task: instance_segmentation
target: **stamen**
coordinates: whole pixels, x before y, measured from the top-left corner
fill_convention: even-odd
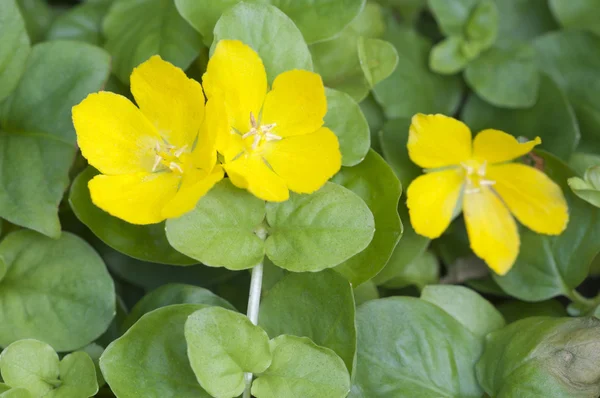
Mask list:
[[[171,162],[169,165],[169,168],[173,171],[177,170],[178,171],[181,173],[183,173],[183,171],[181,167],[176,163],[175,162]]]
[[[246,133],[242,135],[242,139],[246,139],[246,138],[256,134],[259,132],[257,130],[254,126],[251,130]]]
[[[484,161],[482,165],[479,167],[478,171],[478,175],[483,176],[481,177],[485,176],[486,173],[487,161]]]
[[[188,146],[187,144],[185,145],[174,152],[174,156],[177,158],[179,158],[187,148]]]
[[[152,172],[155,172],[162,159],[162,157],[156,153],[154,163],[152,168]]]
[[[467,194],[478,193],[481,191],[481,188],[475,187],[473,188],[469,188],[465,189],[465,193]]]
[[[492,180],[481,179],[479,183],[484,186],[491,186],[496,184],[496,181]]]
[[[256,129],[258,126],[256,119],[253,113],[254,112],[250,112],[250,122],[253,129]]]
[[[460,163],[462,167],[466,170],[468,174],[470,174],[474,171],[472,167],[467,164],[463,162]]]
[[[264,134],[267,141],[277,141],[282,139],[283,138],[275,134],[268,132]]]
[[[262,132],[266,133],[268,132],[275,127],[276,127],[276,123],[270,123],[272,124],[264,125],[261,128]]]
[[[258,135],[255,135],[252,145],[252,149],[255,150],[260,142],[261,138],[261,136],[257,134]]]

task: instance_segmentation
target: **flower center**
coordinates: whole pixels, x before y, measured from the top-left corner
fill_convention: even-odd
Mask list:
[[[273,133],[272,130],[276,127],[275,123],[264,125],[259,124],[256,119],[252,112],[250,114],[250,122],[251,128],[249,131],[242,135],[242,140],[243,139],[247,147],[251,150],[255,150],[259,147],[264,143],[270,141],[274,141],[281,140],[281,137]]]
[[[163,171],[167,169],[182,175],[184,171],[183,163],[185,155],[189,152],[188,145],[178,148],[167,143],[163,143],[157,142],[155,148],[155,157],[152,172]]]
[[[466,187],[464,192],[467,194],[476,193],[480,192],[482,187],[495,185],[496,181],[492,180],[486,178],[487,162],[485,161],[481,163],[474,160],[470,160],[461,164],[465,172]]]

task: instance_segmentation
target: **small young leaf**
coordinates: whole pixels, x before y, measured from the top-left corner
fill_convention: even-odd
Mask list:
[[[258,398],[319,398],[323,397],[334,398],[345,398],[350,390],[350,376],[341,359],[330,349],[316,345],[309,338],[284,335],[280,335],[269,342],[273,356],[272,362],[268,369],[255,380],[252,385],[252,394]]]
[[[372,87],[389,77],[396,67],[398,63],[398,54],[394,46],[389,42],[382,40],[365,38],[361,36],[358,40],[358,52],[360,64],[368,83]]]
[[[185,324],[185,336],[188,347],[187,351],[191,366],[200,385],[215,398],[232,398],[241,395],[245,387],[244,372],[262,373],[271,365],[272,357],[267,334],[264,330],[257,326],[253,325],[247,317],[241,314],[218,307],[210,307],[195,312],[189,316]]]

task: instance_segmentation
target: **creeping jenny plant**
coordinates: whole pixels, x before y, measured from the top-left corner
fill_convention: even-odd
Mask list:
[[[419,114],[413,117],[409,132],[408,145],[409,156],[414,163],[426,169],[427,173],[414,180],[409,187],[407,193],[411,222],[417,233],[432,238],[437,238],[445,231],[458,211],[463,210],[471,247],[497,274],[505,275],[516,261],[520,244],[517,225],[512,217],[511,212],[522,224],[539,233],[558,235],[565,229],[568,221],[568,209],[560,187],[542,172],[533,167],[511,161],[530,152],[541,140],[520,143],[512,136],[501,131],[489,129],[479,132],[472,141],[470,129],[461,121],[442,115],[427,115]]]

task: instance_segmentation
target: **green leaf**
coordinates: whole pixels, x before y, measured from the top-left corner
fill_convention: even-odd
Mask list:
[[[442,32],[447,36],[462,34],[465,29],[471,14],[474,10],[479,0],[456,0],[452,1],[442,0],[428,0],[428,5],[431,11],[438,23]]]
[[[387,122],[379,133],[379,138],[384,158],[388,163],[400,181],[403,187],[408,187],[411,181],[422,174],[422,169],[418,166],[409,158],[407,146],[408,141],[409,129],[411,122],[411,118],[407,117],[406,118],[394,119]]]
[[[53,17],[53,11],[46,0],[16,0],[24,20],[28,34],[32,42],[35,43],[43,40],[50,25],[51,25]]]
[[[206,289],[192,285],[180,284],[166,284],[147,294],[139,301],[135,305],[123,323],[122,328],[125,332],[130,327],[145,314],[159,308],[175,304],[202,304],[208,306],[218,306],[232,310],[236,310],[230,303]]]
[[[339,185],[330,182],[311,195],[291,194],[288,201],[279,203],[269,202],[266,208],[267,221],[269,225],[269,236],[266,241],[266,252],[270,260],[276,265],[293,272],[316,271],[336,266],[365,249],[373,238],[375,227],[373,215],[363,200],[351,191]]]
[[[110,58],[106,52],[90,44],[75,42],[58,41],[39,44],[33,47],[29,57],[22,77],[15,91],[5,101],[0,109],[0,124],[6,132],[46,133],[71,144],[76,145],[76,136],[71,117],[71,108],[80,102],[90,93],[100,90],[108,77],[110,69]]]
[[[565,92],[576,113],[582,136],[581,147],[590,152],[595,153],[600,153],[600,99],[595,88],[600,84],[600,76],[596,73],[600,67],[600,38],[589,33],[574,31],[561,31],[547,34],[537,39],[533,43],[536,51],[538,66],[542,71],[550,75],[554,80]]]
[[[69,9],[64,13],[56,18],[51,25],[45,40],[69,40],[80,41],[95,45],[101,45],[104,40],[102,34],[102,22],[112,3],[112,0],[105,1],[86,2]]]
[[[12,389],[5,391],[7,392],[0,393],[0,398],[34,398],[28,390],[24,388],[12,388]]]
[[[477,375],[482,387],[490,396],[499,397],[597,397],[600,393],[600,368],[596,365],[600,359],[600,321],[594,318],[564,318],[532,317],[513,323],[506,327],[487,336],[485,349],[481,358],[477,365]]]
[[[597,2],[593,0],[572,0],[567,2],[559,0],[549,0],[549,5],[553,14],[563,27],[568,28],[588,30],[600,36],[600,27],[597,22],[600,18],[600,9]]]
[[[557,30],[558,26],[549,8],[547,0],[516,0],[504,1],[500,0],[495,2],[498,9],[499,18],[498,19],[498,37],[505,39],[513,39],[527,41],[548,32]]]
[[[248,318],[242,314],[217,307],[210,307],[195,312],[189,316],[185,324],[185,336],[188,347],[188,356],[193,370],[200,385],[214,397],[225,398],[232,398],[241,395],[245,387],[244,372],[257,373],[262,373],[271,365],[272,357],[267,333],[259,327],[252,324]]]
[[[494,278],[504,291],[519,299],[527,301],[542,301],[563,294],[567,294],[584,280],[588,274],[590,264],[600,249],[600,210],[575,196],[569,189],[566,183],[567,179],[573,176],[574,172],[558,159],[550,154],[541,151],[536,153],[543,161],[545,173],[561,186],[569,207],[569,222],[565,231],[560,235],[555,237],[536,234],[528,230],[523,230],[521,234],[521,250],[514,266],[504,277],[494,275]]]
[[[115,296],[113,282],[98,254],[82,239],[72,234],[64,232],[58,240],[49,239],[32,231],[21,230],[9,234],[0,244],[0,255],[8,266],[7,273],[0,282],[0,301],[4,304],[0,308],[0,345],[4,347],[17,340],[24,338],[36,338],[50,344],[58,351],[69,351],[85,346],[103,333],[115,314]],[[27,307],[27,313],[22,312]]]
[[[61,385],[43,397],[54,398],[85,398],[94,396],[98,391],[98,385],[96,377],[96,373],[94,363],[88,354],[82,351],[78,351],[67,355],[62,359],[59,365]]]
[[[301,337],[282,335],[270,341],[270,345],[273,356],[271,366],[252,383],[252,394],[258,398],[293,398],[297,397],[314,398],[326,397],[331,398],[345,398],[350,390],[350,376],[341,359],[330,349],[318,346],[306,337]]]
[[[379,290],[372,280],[364,283],[354,288],[353,289],[356,305],[357,307],[366,302],[380,298]]]
[[[507,108],[526,108],[534,105],[538,97],[538,90],[540,83],[540,76],[535,61],[535,51],[530,45],[523,43],[510,43],[506,43],[496,45],[483,53],[468,65],[465,71],[465,78],[470,87],[481,97],[488,102],[494,105]]]
[[[165,232],[165,223],[146,225],[136,225],[128,223],[107,213],[93,204],[88,186],[88,182],[99,172],[89,166],[75,178],[71,186],[69,194],[69,203],[74,213],[80,221],[86,225],[95,235],[112,248],[140,260],[166,264],[183,265],[188,265],[196,263],[196,261],[174,250],[167,240]]]
[[[199,385],[189,364],[184,333],[184,324],[190,315],[204,306],[187,303],[160,308],[145,315],[122,336],[108,346],[100,359],[100,365],[103,374],[112,391],[120,398],[159,397],[200,398],[212,398]]]
[[[568,165],[580,176],[583,177],[587,169],[593,166],[600,165],[600,155],[588,153],[579,152],[575,152],[568,161]]]
[[[361,162],[368,153],[370,146],[370,136],[369,127],[366,119],[357,103],[346,93],[332,89],[326,88],[327,103],[328,109],[324,119],[326,127],[330,128],[337,136],[340,144],[340,151],[342,154],[342,164],[345,166],[353,166]]]
[[[0,356],[0,370],[2,375],[2,379],[10,386],[14,388],[25,388],[35,396],[44,396],[49,393],[56,387],[60,385],[59,376],[59,358],[57,354],[51,346],[41,341],[30,339],[26,339],[17,341],[11,344],[4,350]]]
[[[0,34],[3,44],[0,48],[0,101],[7,97],[17,85],[22,74],[30,51],[30,42],[25,28],[25,24],[15,0],[5,0],[0,3]]]
[[[464,44],[464,39],[459,36],[450,36],[434,46],[431,52],[430,51],[429,63],[430,68],[435,72],[448,75],[454,74],[462,71],[471,59],[464,54],[462,49]]]
[[[432,45],[429,40],[421,36],[411,29],[400,25],[391,19],[388,24],[388,30],[383,38],[394,45],[399,55],[398,65],[389,78],[375,86],[373,91],[375,99],[379,102],[384,109],[386,116],[391,119],[402,117],[410,118],[417,113],[434,113],[453,114],[458,107],[462,94],[461,80],[456,76],[442,76],[429,70],[428,59]]]
[[[470,15],[466,28],[466,36],[471,43],[477,47],[479,51],[484,50],[493,45],[496,40],[498,32],[498,9],[494,0],[480,0]]]
[[[567,313],[565,307],[556,299],[538,302],[526,302],[514,300],[503,302],[497,306],[497,310],[502,314],[507,324],[530,317],[538,316],[559,317],[566,317]]]
[[[268,292],[260,306],[259,323],[272,338],[284,334],[307,337],[320,346],[326,347],[334,351],[344,361],[349,372],[352,372],[356,351],[356,341],[355,308],[352,289],[349,283],[336,273],[329,269],[319,273],[289,273],[272,288]]]
[[[300,69],[312,71],[313,67],[312,60],[308,47],[301,33],[292,20],[276,7],[266,4],[254,4],[242,2],[224,12],[214,28],[215,37],[212,50],[217,42],[225,39],[240,40],[254,49],[263,61],[266,71],[269,83],[272,83],[276,76],[283,72],[294,69]]]
[[[419,299],[408,297],[396,297],[366,302],[358,309],[357,316],[358,338],[358,357],[355,384],[350,397],[388,398],[397,396],[416,397],[480,397],[482,393],[475,377],[474,366],[481,353],[483,343],[457,321],[437,306]]]
[[[363,199],[373,214],[375,225],[375,232],[369,246],[364,250],[337,266],[335,270],[343,275],[356,286],[374,277],[385,265],[388,261],[403,232],[403,227],[397,209],[402,189],[399,181],[392,170],[379,154],[371,150],[363,162],[351,168],[344,168],[334,177],[333,181],[351,190]]]
[[[584,178],[574,177],[568,179],[567,181],[569,186],[578,197],[595,206],[600,208],[600,165],[598,166],[594,166],[585,171]]]
[[[355,101],[360,102],[368,95],[370,85],[365,76],[359,54],[360,47],[359,42],[360,38],[370,39],[379,37],[384,33],[385,27],[381,6],[374,3],[367,3],[362,11],[338,36],[333,39],[311,45],[310,50],[314,61],[315,71],[321,75],[326,86],[349,94]],[[371,59],[369,63],[378,63],[384,61],[379,59]],[[391,53],[387,51],[379,55],[391,57]]]
[[[277,7],[286,14],[297,26],[304,36],[305,40],[309,43],[326,40],[336,35],[349,23],[354,19],[364,6],[365,0],[296,0],[292,1],[286,0],[246,0],[246,2],[261,3],[269,3]],[[183,17],[202,34],[206,45],[210,45],[213,40],[213,30],[218,19],[229,7],[238,4],[241,0],[210,0],[201,2],[193,0],[176,0],[177,8]]]
[[[573,110],[566,96],[553,80],[542,74],[540,82],[538,101],[531,108],[523,109],[510,109],[495,107],[475,95],[470,95],[463,109],[462,119],[474,132],[489,128],[502,130],[516,137],[523,137],[534,139],[539,136],[542,140],[542,148],[554,154],[564,160],[568,160],[577,147],[580,137],[578,122]]]
[[[69,183],[68,176],[69,169],[75,156],[75,148],[69,143],[65,143],[48,134],[11,133],[0,130],[0,146],[3,150],[3,157],[0,166],[0,175],[4,181],[11,181],[0,192],[0,216],[11,223],[32,229],[51,237],[56,238],[60,236],[61,230],[58,214],[58,206]]]
[[[362,112],[366,118],[369,127],[371,139],[371,147],[379,153],[382,153],[379,137],[378,135],[383,126],[386,121],[382,108],[375,100],[371,94],[359,104]]]
[[[417,256],[407,262],[407,257],[411,255],[403,252],[414,253],[419,249],[424,250],[429,242],[429,240],[424,238],[414,243],[417,245],[416,250],[408,247],[413,243],[409,239],[402,245],[398,245],[387,266],[373,281],[378,284],[390,289],[401,289],[412,285],[422,290],[427,285],[437,283],[440,278],[440,261],[437,256],[428,250],[420,252]]]
[[[265,251],[263,240],[255,234],[256,230],[263,228],[261,223],[265,217],[265,202],[257,198],[246,191],[233,186],[229,180],[225,179],[220,182],[210,191],[198,201],[194,210],[176,219],[169,219],[166,224],[167,238],[171,245],[179,251],[209,266],[216,267],[223,267],[233,270],[238,270],[251,268],[262,261]]]
[[[421,294],[421,299],[429,302],[441,308],[454,318],[475,335],[484,338],[488,333],[502,328],[505,324],[503,317],[492,304],[474,291],[465,287],[448,285],[431,285],[425,287]]]
[[[119,0],[113,4],[103,21],[103,32],[106,38],[105,47],[112,56],[113,71],[123,83],[128,84],[130,75],[134,67],[145,61],[153,55],[158,54],[165,60],[182,69],[186,69],[198,55],[202,46],[202,41],[200,35],[179,15],[173,0]]]
[[[398,54],[394,46],[390,43],[386,41],[377,39],[366,39],[361,36],[358,40],[358,53],[361,67],[367,81],[371,87],[389,77],[396,67],[398,63]]]
[[[95,343],[92,343],[80,349],[89,355],[93,362],[95,370],[95,375],[97,383],[100,388],[106,384],[106,382],[102,374],[101,370],[99,366],[99,360],[101,356],[104,351],[103,347]]]

